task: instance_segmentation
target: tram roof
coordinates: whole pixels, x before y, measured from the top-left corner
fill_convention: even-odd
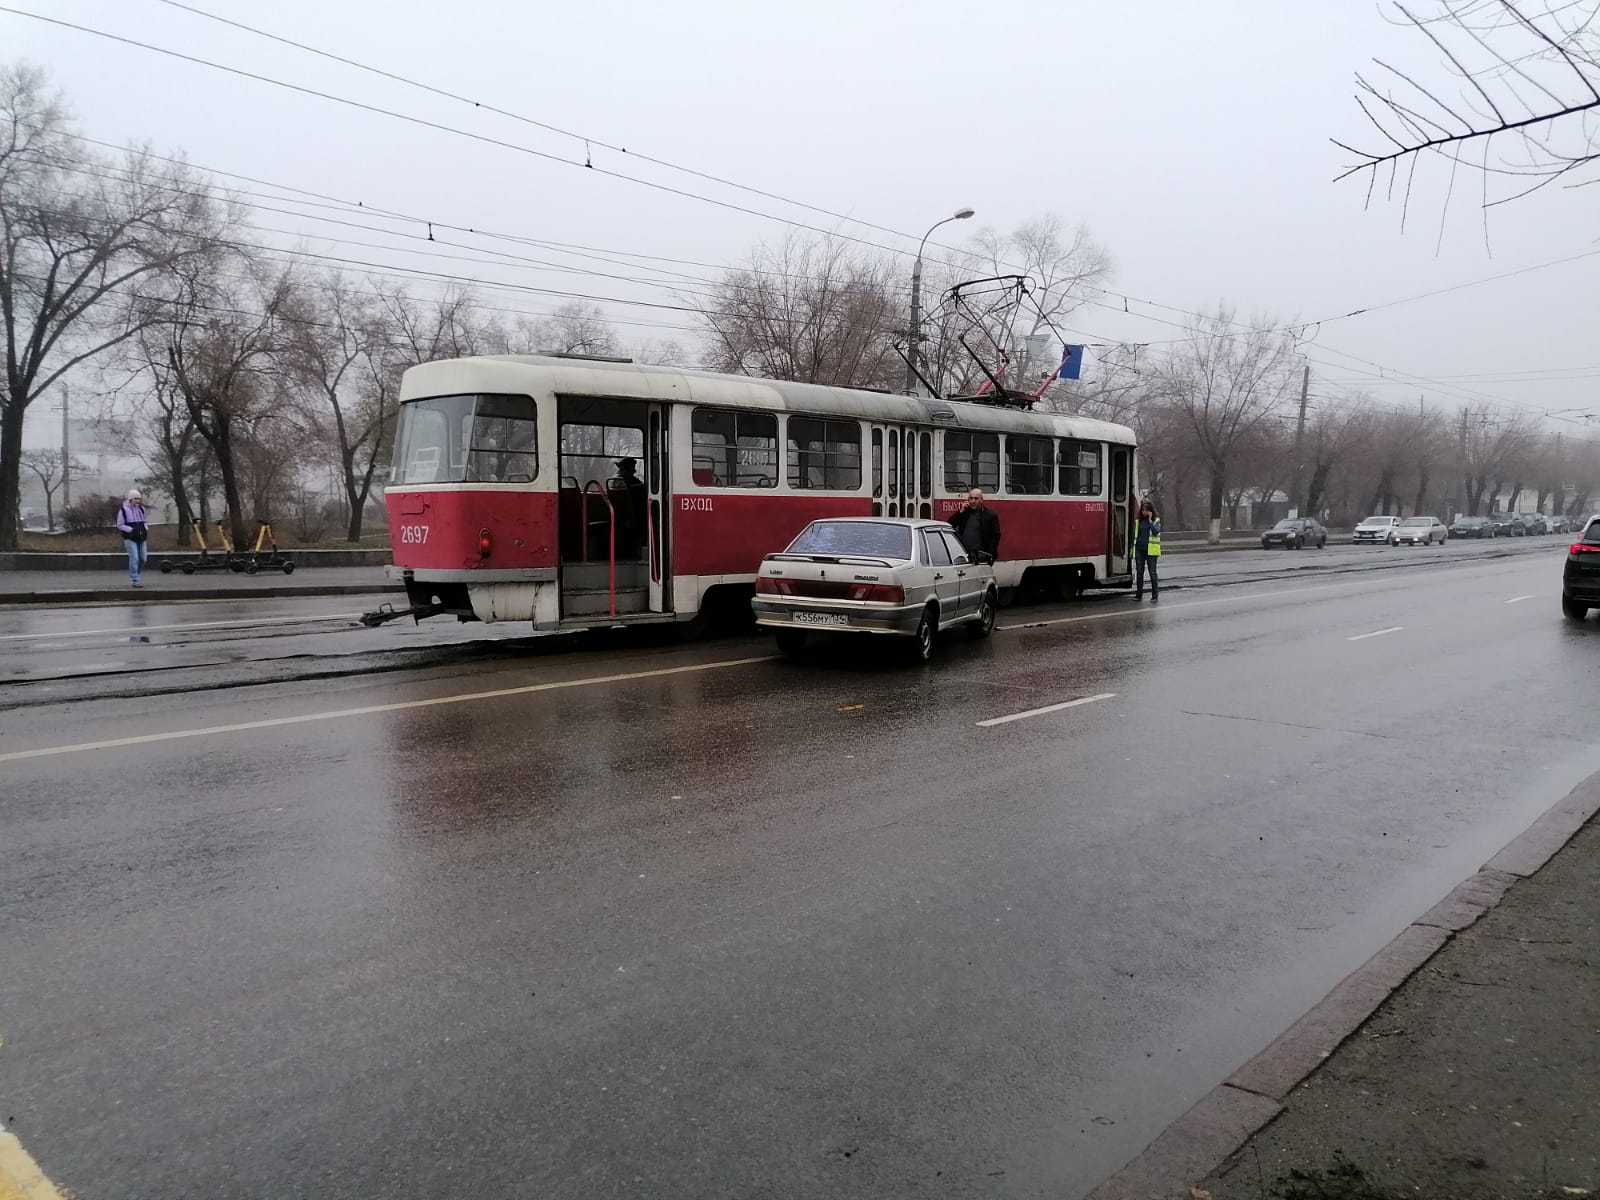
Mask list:
[[[999,406],[733,375],[684,368],[540,355],[500,355],[441,360],[412,367],[404,374],[401,401],[468,392],[526,392],[532,394],[568,394],[689,403],[853,418],[889,424],[916,424],[1024,434],[1028,433],[1132,444],[1135,433],[1124,425],[1067,415],[1008,408]]]

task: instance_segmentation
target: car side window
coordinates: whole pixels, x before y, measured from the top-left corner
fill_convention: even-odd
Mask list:
[[[945,543],[950,553],[954,565],[970,565],[971,560],[965,548],[954,534],[946,531],[940,531],[940,536]]]
[[[941,532],[937,530],[925,530],[923,536],[926,555],[929,565],[936,567],[941,566],[951,565],[952,560],[949,548],[945,542]]]

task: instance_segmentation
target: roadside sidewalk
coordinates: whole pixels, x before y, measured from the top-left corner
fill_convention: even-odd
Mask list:
[[[148,571],[139,590],[129,586],[125,572],[45,571],[7,571],[0,574],[0,605],[75,604],[110,602],[157,603],[172,601],[264,597],[291,597],[371,594],[404,590],[386,579],[382,567],[327,568],[298,571],[290,576],[263,573],[253,576],[223,571],[189,575]]]
[[[1600,1196],[1600,820],[1592,816],[1542,869],[1538,864],[1595,802],[1592,780],[1417,923],[1255,1060],[1157,1139],[1137,1160],[1090,1195],[1095,1200],[1142,1197],[1208,1200],[1474,1200]]]

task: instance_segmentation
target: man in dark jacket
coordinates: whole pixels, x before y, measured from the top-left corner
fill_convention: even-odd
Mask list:
[[[972,488],[963,507],[949,517],[949,522],[970,557],[982,552],[997,560],[1001,535],[998,514],[984,504],[984,494],[980,488]]]

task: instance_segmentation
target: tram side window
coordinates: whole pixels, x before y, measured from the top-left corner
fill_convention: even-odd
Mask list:
[[[1102,490],[1102,448],[1099,443],[1066,439],[1060,441],[1059,476],[1059,488],[1062,495],[1087,496],[1099,496]]]
[[[856,422],[797,417],[788,419],[788,479],[790,486],[801,489],[854,491],[860,488],[862,477],[860,425]]]
[[[995,434],[959,432],[946,430],[944,434],[944,460],[945,490],[953,492],[965,492],[976,486],[990,493],[998,491],[999,481],[999,437]]]
[[[708,408],[695,408],[692,418],[692,479],[696,486],[736,488],[775,488],[777,484],[777,417],[770,413],[738,412]]]
[[[1011,435],[1006,438],[1007,493],[1023,495],[1047,495],[1052,493],[1052,474],[1053,442],[1048,438]]]
[[[472,423],[465,475],[466,482],[511,483],[530,483],[538,472],[535,404],[530,398],[505,395],[484,395],[479,397]]]

